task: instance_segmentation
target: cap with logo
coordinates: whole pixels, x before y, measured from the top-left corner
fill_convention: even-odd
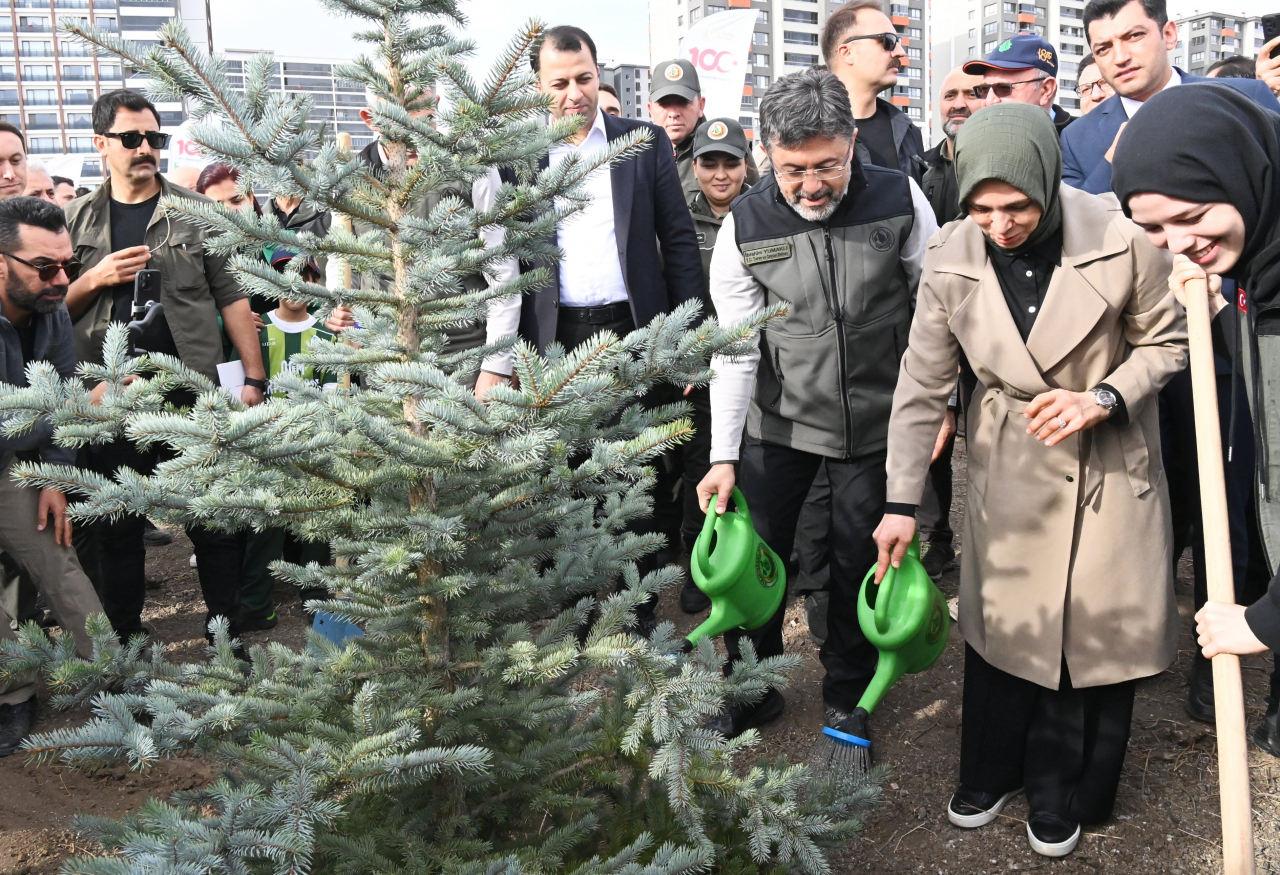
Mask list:
[[[686,60],[675,59],[657,64],[651,70],[649,100],[656,102],[667,96],[678,96],[690,101],[695,100],[700,96],[700,85],[698,75],[692,63]]]
[[[1012,71],[1032,69],[1038,69],[1055,78],[1058,73],[1058,54],[1054,46],[1039,35],[1028,33],[1023,33],[1004,40],[982,60],[971,61],[964,64],[963,71],[970,75],[980,75],[989,71]]]
[[[728,118],[717,118],[706,121],[695,130],[691,156],[695,158],[705,153],[722,152],[741,159],[746,156],[748,149],[745,133],[741,125],[735,120]]]

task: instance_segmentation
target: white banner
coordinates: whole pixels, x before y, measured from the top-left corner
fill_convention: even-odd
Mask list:
[[[680,55],[689,58],[697,70],[702,94],[706,101],[705,114],[706,118],[725,117],[737,119],[740,113],[745,77],[750,68],[749,61],[752,35],[759,12],[751,9],[736,9],[720,12],[703,18],[682,37]]]
[[[191,119],[187,119],[177,128],[173,132],[167,151],[170,171],[180,167],[191,167],[202,168],[213,161],[202,152],[199,146],[191,136],[191,130],[195,123]]]

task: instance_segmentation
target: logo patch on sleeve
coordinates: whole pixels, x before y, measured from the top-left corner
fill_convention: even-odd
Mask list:
[[[870,235],[869,242],[873,249],[880,252],[888,252],[893,246],[895,242],[895,236],[893,232],[887,228],[883,227],[876,227]]]
[[[791,258],[793,251],[792,242],[781,242],[742,251],[742,256],[745,265],[752,265]]]

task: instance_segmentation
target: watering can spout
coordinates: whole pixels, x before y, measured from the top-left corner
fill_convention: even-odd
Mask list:
[[[866,690],[858,703],[858,707],[871,714],[883,699],[892,685],[907,672],[906,660],[896,651],[885,651],[880,654],[874,674]]]

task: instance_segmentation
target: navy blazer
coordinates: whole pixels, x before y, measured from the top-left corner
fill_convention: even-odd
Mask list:
[[[1105,157],[1122,125],[1129,120],[1118,93],[1102,102],[1089,113],[1081,117],[1064,129],[1061,136],[1063,160],[1063,183],[1093,194],[1103,194],[1112,190],[1112,167]],[[1178,70],[1183,84],[1211,83],[1237,89],[1264,107],[1280,114],[1280,103],[1263,82],[1250,79],[1213,79],[1190,75]],[[1171,131],[1179,124],[1195,121],[1170,119]]]
[[[604,114],[605,137],[611,142],[638,128],[647,128],[652,136],[651,145],[636,156],[610,167],[618,259],[627,289],[635,326],[643,327],[659,314],[668,312],[684,301],[705,299],[705,282],[694,224],[684,198],[670,141],[662,128],[648,123]],[[553,266],[550,283],[523,298],[518,334],[542,351],[555,340],[560,299],[559,273]]]

